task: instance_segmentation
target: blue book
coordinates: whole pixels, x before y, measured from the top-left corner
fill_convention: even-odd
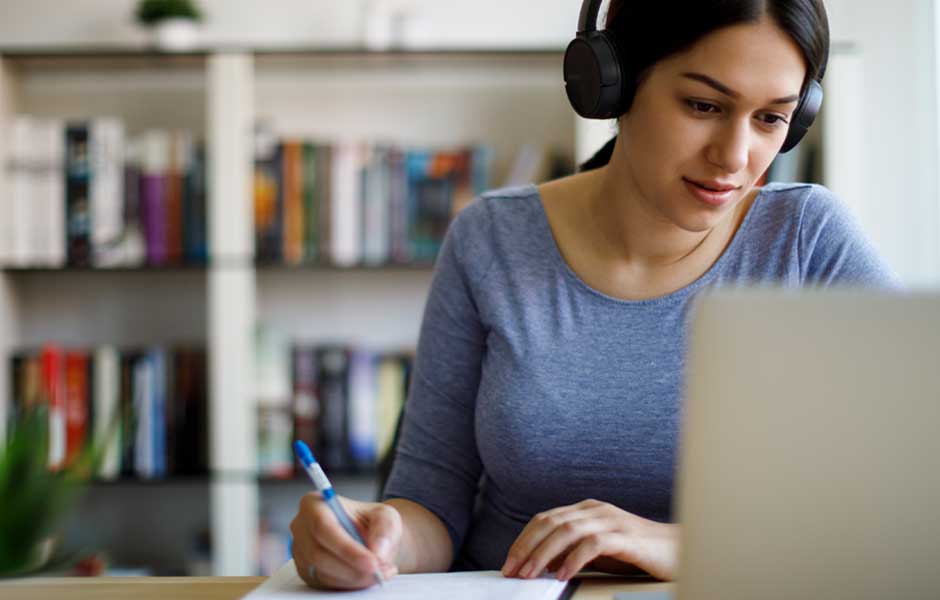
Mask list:
[[[150,352],[150,362],[152,370],[151,386],[151,400],[150,404],[152,433],[151,441],[152,445],[152,463],[151,476],[155,478],[162,478],[166,476],[167,468],[166,421],[167,390],[166,383],[167,376],[166,351],[162,349],[155,349]]]

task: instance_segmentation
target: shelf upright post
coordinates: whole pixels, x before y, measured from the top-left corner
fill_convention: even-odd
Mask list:
[[[210,507],[214,574],[218,576],[245,576],[257,573],[256,542],[258,530],[258,486],[256,474],[256,416],[253,398],[253,334],[255,323],[255,274],[253,264],[253,218],[251,188],[254,103],[253,76],[253,56],[249,53],[226,53],[211,54],[208,60],[208,104],[210,263],[208,274],[208,342],[210,377],[210,436],[211,502]]]
[[[9,221],[12,217],[10,210],[7,162],[9,154],[9,138],[7,134],[15,112],[15,81],[9,60],[0,55],[0,198],[6,200],[0,212],[0,232],[0,261],[5,263],[12,254],[12,225]],[[18,322],[16,315],[16,294],[10,274],[0,268],[0,445],[5,439],[6,427],[10,404],[13,400],[10,393],[10,357],[19,339]]]

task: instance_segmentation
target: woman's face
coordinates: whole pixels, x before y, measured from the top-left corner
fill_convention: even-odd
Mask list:
[[[795,109],[806,69],[801,52],[793,40],[767,18],[758,23],[737,25],[712,32],[686,51],[658,62],[640,85],[630,110],[621,120],[621,138],[625,143],[626,167],[639,192],[640,199],[654,215],[693,233],[710,230],[745,198],[781,148],[786,137],[788,124]],[[693,182],[736,187],[723,198],[707,200],[696,194]]]

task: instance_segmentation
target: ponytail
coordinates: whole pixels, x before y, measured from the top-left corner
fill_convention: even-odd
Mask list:
[[[581,165],[578,170],[580,172],[585,172],[605,166],[610,162],[617,139],[617,136],[614,136],[600,149],[589,159]]]

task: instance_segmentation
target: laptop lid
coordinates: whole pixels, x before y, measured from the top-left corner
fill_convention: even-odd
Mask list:
[[[701,296],[692,314],[685,410],[680,456],[677,517],[682,524],[678,593],[680,600],[707,598],[738,599],[848,598],[863,599],[940,597],[940,295],[846,291],[727,290]]]

